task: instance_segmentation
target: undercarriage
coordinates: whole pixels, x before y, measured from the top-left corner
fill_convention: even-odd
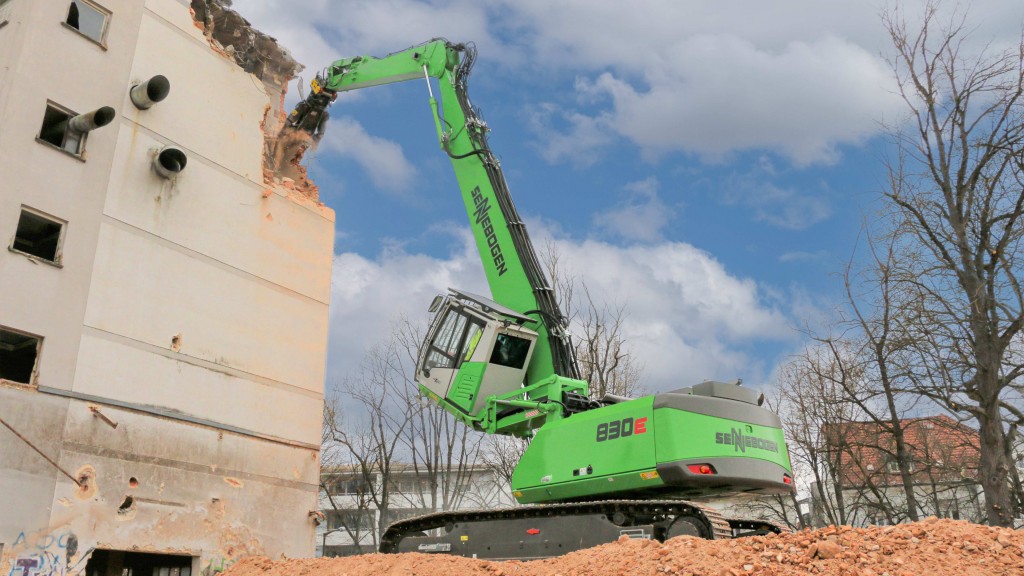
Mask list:
[[[781,528],[768,522],[726,518],[709,506],[683,500],[615,500],[609,501],[540,505],[488,510],[442,512],[412,518],[391,524],[383,535],[379,551],[386,553],[412,552],[446,554],[490,560],[527,560],[551,557],[619,540],[623,536],[633,539],[650,539],[661,541],[684,535],[714,540],[781,532]]]

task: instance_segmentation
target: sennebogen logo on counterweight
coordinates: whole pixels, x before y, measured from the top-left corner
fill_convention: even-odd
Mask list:
[[[716,444],[733,445],[735,451],[746,453],[747,448],[779,453],[779,447],[777,442],[767,439],[745,434],[740,430],[734,428],[729,432],[720,432],[716,433],[715,440]]]

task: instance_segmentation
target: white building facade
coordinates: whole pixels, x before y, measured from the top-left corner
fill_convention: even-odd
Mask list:
[[[0,0],[0,235],[7,244],[0,252],[0,549],[0,567],[10,575],[210,576],[247,554],[310,556],[314,551],[320,440],[334,215],[309,196],[283,186],[264,170],[265,134],[275,130],[282,84],[297,66],[282,49],[260,44],[258,66],[241,67],[238,48],[216,44],[210,26],[229,22],[216,1],[150,0]],[[129,89],[160,75],[171,87],[161,100],[159,81],[134,104]],[[268,41],[253,30],[243,30],[241,41]]]

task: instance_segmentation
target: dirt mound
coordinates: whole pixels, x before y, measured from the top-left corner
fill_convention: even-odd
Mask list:
[[[665,543],[623,539],[618,542],[546,560],[527,562],[493,562],[427,554],[369,555],[344,558],[280,560],[275,561],[264,558],[248,558],[232,566],[224,576],[368,576],[391,575],[430,576],[539,576],[642,575],[733,576],[829,575],[842,576],[967,576],[1024,574],[1024,533],[963,522],[930,518],[919,523],[862,529],[831,527],[820,530],[716,542],[686,537],[675,538]]]

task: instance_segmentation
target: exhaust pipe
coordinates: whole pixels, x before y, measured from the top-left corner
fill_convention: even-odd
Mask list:
[[[168,96],[170,88],[169,80],[164,75],[157,75],[144,82],[134,85],[130,90],[130,98],[133,104],[140,110],[144,110],[163,100]]]
[[[154,159],[153,166],[158,175],[166,179],[174,178],[184,170],[187,164],[187,156],[184,151],[179,148],[171,146],[167,146],[159,150]]]
[[[108,106],[105,106],[88,113],[81,114],[70,119],[68,125],[69,129],[75,132],[82,133],[86,133],[95,129],[109,124],[114,118],[116,113],[114,109]]]

